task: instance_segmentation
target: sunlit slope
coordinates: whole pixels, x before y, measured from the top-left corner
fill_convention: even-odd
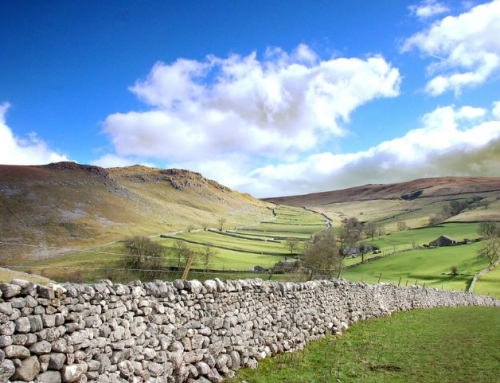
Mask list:
[[[406,182],[382,185],[368,185],[352,188],[312,194],[264,199],[269,202],[294,206],[304,206],[323,213],[333,220],[334,226],[338,225],[344,218],[355,217],[364,222],[377,222],[385,226],[388,232],[396,230],[397,222],[404,221],[411,227],[420,227],[428,225],[430,217],[438,213],[452,201],[465,201],[472,198],[480,198],[486,205],[478,204],[452,217],[448,218],[447,222],[475,222],[485,220],[500,221],[500,177],[441,177],[421,179]]]
[[[64,253],[71,249],[83,248],[118,240],[131,235],[154,235],[191,228],[216,227],[219,219],[224,217],[227,228],[258,222],[273,217],[271,204],[232,190],[211,180],[204,178],[201,174],[177,169],[157,169],[140,166],[106,169],[66,162],[42,166],[0,166],[0,229],[3,243],[0,247],[0,258],[15,264],[25,258],[51,256]]]

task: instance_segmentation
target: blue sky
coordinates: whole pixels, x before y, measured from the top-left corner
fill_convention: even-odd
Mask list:
[[[368,184],[405,181],[417,178],[451,175],[500,175],[500,1],[321,1],[270,0],[236,1],[201,0],[157,1],[68,1],[4,0],[0,5],[0,163],[26,165],[68,160],[107,167],[141,164],[163,168],[182,168],[196,171],[229,187],[259,197],[301,194]]]

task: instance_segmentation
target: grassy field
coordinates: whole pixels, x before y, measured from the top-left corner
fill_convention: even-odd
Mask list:
[[[206,231],[182,232],[167,238],[152,238],[168,248],[173,248],[178,240],[188,240],[187,247],[199,255],[208,244],[214,245],[214,254],[211,259],[209,269],[218,271],[201,273],[202,264],[196,257],[189,277],[202,280],[218,277],[222,279],[238,279],[259,276],[248,272],[256,266],[270,268],[277,262],[290,255],[285,243],[285,238],[292,236],[303,238],[309,238],[311,234],[326,227],[326,219],[319,214],[294,207],[278,207],[278,218],[270,223],[262,222],[247,227],[242,235],[243,230],[236,233],[228,232],[226,236],[216,231]],[[88,250],[75,252],[61,257],[33,262],[20,268],[19,270],[43,275],[61,282],[70,281],[91,283],[103,279],[124,282],[141,279],[145,281],[155,279],[173,280],[183,275],[177,270],[157,270],[145,271],[124,269],[123,258],[126,254],[123,243],[119,242]],[[280,240],[273,240],[269,237],[260,235],[270,226],[281,234]],[[166,264],[177,264],[173,261],[167,261],[173,257],[173,252],[167,250]],[[284,279],[286,276],[277,276],[272,279]],[[261,275],[265,280],[268,275]]]
[[[485,295],[489,295],[500,299],[500,267],[497,267],[480,278],[477,282],[474,289],[474,293]]]
[[[479,237],[477,233],[479,225],[478,223],[445,223],[440,225],[409,230],[392,232],[390,235],[384,235],[379,237],[375,237],[373,241],[366,239],[363,241],[378,248],[385,254],[421,247],[442,235],[448,236],[458,241],[462,241],[466,238],[472,240]]]
[[[395,313],[391,317],[387,317],[359,322],[351,326],[349,330],[341,336],[330,336],[322,340],[310,343],[305,349],[294,353],[287,353],[264,359],[256,370],[244,369],[239,371],[234,382],[239,383],[255,383],[259,382],[272,383],[321,383],[340,382],[387,383],[406,382],[449,383],[464,382],[487,383],[500,382],[500,352],[498,346],[500,339],[500,307],[458,307]]]
[[[470,245],[452,246],[430,249],[421,249],[393,254],[373,262],[366,263],[344,271],[342,276],[351,281],[358,282],[362,280],[368,283],[377,283],[380,277],[381,282],[399,283],[403,285],[416,283],[420,285],[424,284],[428,287],[434,287],[452,290],[464,290],[475,274],[489,265],[485,259],[477,259],[476,253],[481,244],[477,243]],[[456,266],[459,275],[450,275],[452,266]]]
[[[478,260],[476,256],[480,243],[468,245],[427,249],[421,247],[443,234],[458,240],[477,238],[478,223],[463,223],[451,222],[436,226],[395,232],[363,241],[382,250],[381,254],[365,254],[365,260],[380,255],[384,258],[360,265],[361,257],[344,259],[344,267],[356,266],[343,271],[342,277],[355,282],[363,281],[368,283],[387,282],[404,285],[416,284],[447,289],[466,290],[474,274],[487,266],[486,260]],[[233,231],[225,232],[198,230],[177,233],[171,237],[152,239],[169,248],[173,248],[177,241],[184,240],[189,249],[197,254],[189,277],[203,280],[216,277],[223,279],[236,279],[259,276],[248,272],[257,266],[269,269],[277,262],[290,255],[285,243],[287,237],[293,236],[302,239],[301,247],[311,234],[326,228],[326,219],[322,215],[296,207],[278,206],[277,216],[269,222],[261,222]],[[61,257],[32,263],[20,269],[60,281],[93,282],[106,278],[115,281],[126,282],[137,279],[147,280],[158,279],[172,280],[180,277],[182,270],[168,269],[146,271],[126,270],[123,261],[125,250],[122,243],[116,243],[85,251],[81,251]],[[500,296],[500,271],[495,270],[479,280],[475,292]],[[211,259],[208,272],[200,272],[204,268],[199,256],[207,245],[213,246],[214,253]],[[272,275],[275,280],[301,281],[307,279],[304,274]],[[166,265],[178,265],[173,259],[175,253],[168,251]],[[458,275],[451,275],[452,266],[457,267]],[[268,279],[269,275],[263,274],[262,279]]]

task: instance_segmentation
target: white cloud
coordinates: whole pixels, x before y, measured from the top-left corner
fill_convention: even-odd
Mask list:
[[[429,29],[415,34],[406,40],[402,48],[403,52],[416,48],[428,55],[440,58],[440,60],[428,66],[427,70],[432,79],[427,83],[426,90],[429,94],[435,96],[451,90],[458,94],[466,87],[478,86],[484,82],[500,69],[500,0],[495,0],[491,2],[476,6],[468,11],[457,16],[449,16],[433,24]]]
[[[469,107],[456,108],[452,106],[440,107],[425,115],[421,120],[422,127],[408,132],[405,136],[384,142],[364,152],[345,154],[335,154],[327,152],[313,155],[295,163],[263,166],[248,173],[248,178],[238,185],[231,185],[239,190],[247,190],[252,194],[262,197],[269,196],[291,195],[338,189],[372,183],[387,183],[433,176],[471,175],[500,176],[500,127],[499,102],[495,102],[490,113],[486,109]]]
[[[99,166],[107,168],[116,167],[123,167],[130,166],[138,164],[142,164],[140,160],[128,158],[121,157],[113,154],[106,154],[91,163],[93,165]]]
[[[253,155],[269,158],[293,158],[322,146],[329,139],[347,134],[345,125],[356,108],[376,98],[398,96],[400,80],[399,71],[379,56],[365,58],[337,58],[321,61],[315,52],[305,45],[301,45],[290,55],[280,49],[268,49],[263,60],[258,60],[255,52],[247,56],[233,55],[224,59],[209,55],[204,62],[182,59],[170,64],[156,63],[147,78],[138,82],[129,89],[152,108],[148,111],[111,114],[104,120],[104,132],[110,135],[117,157],[130,157],[155,158],[170,162],[205,161],[209,159],[238,154]]]
[[[0,163],[4,164],[21,165],[32,165],[45,164],[53,162],[68,161],[67,157],[59,154],[50,149],[45,142],[37,138],[36,133],[30,133],[27,139],[20,138],[15,136],[9,126],[7,126],[5,117],[10,104],[5,102],[0,105]]]
[[[421,19],[426,19],[436,15],[444,13],[449,12],[449,8],[442,4],[434,0],[427,0],[418,5],[410,5],[409,8],[411,14]]]

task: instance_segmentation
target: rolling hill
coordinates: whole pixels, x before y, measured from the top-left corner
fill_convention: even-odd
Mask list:
[[[105,169],[97,166],[81,165],[71,162],[63,162],[40,166],[16,166],[0,165],[0,262],[14,264],[33,259],[48,258],[76,249],[87,248],[122,239],[135,234],[154,235],[200,227],[217,227],[219,218],[225,219],[225,226],[229,228],[239,225],[255,223],[272,217],[272,212],[268,207],[268,203],[230,189],[197,173],[178,169],[158,169],[139,166]]]
[[[430,217],[452,201],[477,201],[447,220],[447,222],[476,222],[482,220],[500,220],[500,178],[462,177],[429,178],[384,185],[366,185],[348,189],[297,196],[260,199],[230,189],[195,172],[177,169],[158,169],[141,166],[105,169],[97,166],[81,165],[71,162],[64,162],[40,166],[14,166],[0,165],[0,261],[5,265],[49,258],[76,250],[98,246],[137,234],[153,236],[179,231],[218,226],[218,221],[223,218],[227,229],[258,223],[273,217],[272,207],[276,204],[305,207],[326,214],[337,226],[345,217],[356,217],[363,222],[374,221],[384,225],[387,232],[396,231],[397,222],[404,220],[412,228],[427,226]]]
[[[478,203],[472,203],[465,209],[458,214],[448,218],[446,222],[472,222],[485,220],[500,221],[500,177],[440,177],[438,178],[425,178],[406,182],[387,184],[373,184],[355,187],[347,189],[293,196],[268,198],[262,200],[279,205],[301,206],[316,210],[328,216],[333,222],[338,224],[344,218],[355,217],[362,221],[375,221],[387,226],[388,231],[394,231],[398,221],[406,221],[410,227],[419,227],[427,225],[431,216],[440,212],[444,206],[449,205],[451,201],[466,201],[477,200]]]

